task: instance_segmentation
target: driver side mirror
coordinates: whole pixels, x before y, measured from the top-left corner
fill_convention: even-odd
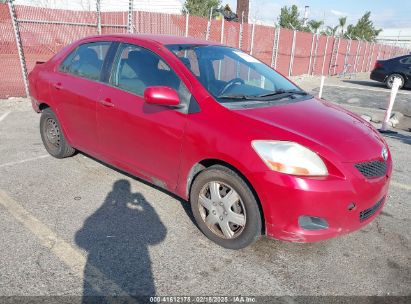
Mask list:
[[[180,105],[180,101],[177,91],[169,87],[163,86],[150,86],[152,87],[147,87],[144,91],[144,98],[145,102],[149,104],[153,104],[163,106],[177,107]]]

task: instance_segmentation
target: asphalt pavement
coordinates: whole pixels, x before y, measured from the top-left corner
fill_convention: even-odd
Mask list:
[[[39,131],[39,115],[33,112],[28,102],[16,100],[0,102],[0,244],[0,296],[33,295],[81,296],[86,295],[189,295],[193,296],[272,295],[350,295],[411,295],[410,217],[411,175],[411,133],[402,131],[387,138],[394,160],[394,169],[389,197],[382,213],[370,224],[361,230],[339,238],[312,244],[297,244],[263,238],[251,247],[238,251],[226,250],[209,241],[195,226],[187,203],[138,179],[123,173],[80,153],[70,158],[59,160],[48,156],[41,142]]]
[[[385,110],[387,107],[387,102],[390,96],[391,90],[385,87],[383,83],[377,82],[369,79],[369,73],[358,73],[354,78],[342,77],[326,77],[323,90],[323,98],[339,104],[366,108],[376,110]],[[411,89],[405,88],[398,91],[393,108],[393,110],[411,117]],[[304,89],[312,93],[317,96],[319,92],[320,80],[320,76],[311,77],[301,76],[292,77],[294,81]]]

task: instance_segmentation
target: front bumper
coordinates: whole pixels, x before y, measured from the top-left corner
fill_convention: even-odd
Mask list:
[[[257,189],[264,209],[266,234],[271,237],[282,240],[296,242],[315,242],[346,234],[359,229],[371,222],[381,212],[387,196],[392,166],[390,159],[387,168],[386,176],[367,180],[352,164],[345,164],[349,172],[348,177],[305,178],[276,173],[271,171],[261,172],[258,178],[258,183],[261,189]],[[298,220],[300,216],[309,216],[324,219],[328,224],[327,229],[315,230],[306,230],[301,227]]]

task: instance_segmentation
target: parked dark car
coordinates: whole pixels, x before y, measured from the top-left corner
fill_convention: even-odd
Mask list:
[[[386,60],[377,60],[373,69],[370,76],[370,79],[385,83],[386,87],[391,89],[392,87],[394,78],[397,77],[401,79],[401,83],[400,88],[405,87],[411,87],[411,55],[407,55],[403,56],[397,57]]]

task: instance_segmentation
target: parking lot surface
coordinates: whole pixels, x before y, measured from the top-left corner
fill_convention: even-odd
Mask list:
[[[323,98],[340,104],[358,107],[377,109],[386,109],[391,90],[386,88],[384,84],[369,79],[369,73],[360,73],[351,79],[347,77],[329,77],[325,79],[323,91]],[[397,111],[402,113],[411,117],[411,90],[407,88],[398,91],[394,104],[393,111]],[[293,80],[304,89],[316,95],[318,95],[320,83],[320,76],[310,77],[298,76],[300,77],[293,77]]]
[[[389,198],[382,213],[370,224],[361,230],[346,236],[318,243],[308,244],[289,243],[263,238],[251,247],[238,251],[226,250],[209,241],[195,226],[187,203],[140,180],[127,175],[80,153],[70,158],[59,160],[48,156],[42,144],[38,130],[39,116],[33,112],[28,101],[0,101],[0,243],[0,295],[146,295],[278,295],[411,295],[410,221],[411,217],[411,133],[402,131],[387,138],[394,160],[394,168]]]

